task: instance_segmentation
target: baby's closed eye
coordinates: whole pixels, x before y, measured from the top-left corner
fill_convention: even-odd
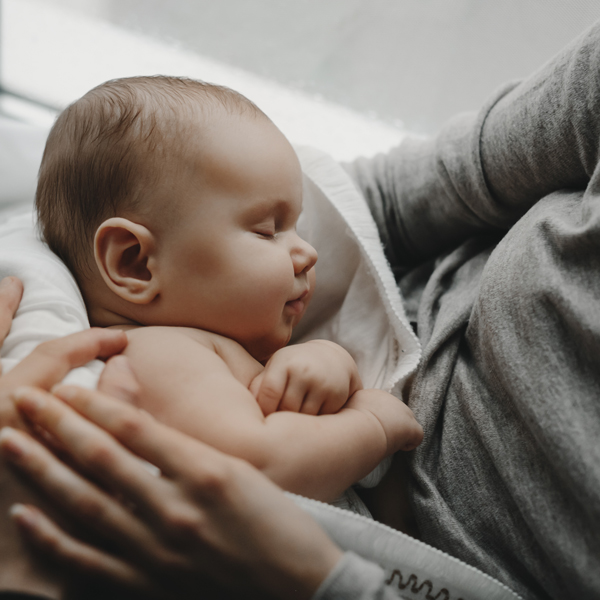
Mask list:
[[[275,238],[276,234],[275,231],[271,231],[263,230],[262,231],[258,230],[257,231],[253,232],[260,237],[266,239],[271,239]]]

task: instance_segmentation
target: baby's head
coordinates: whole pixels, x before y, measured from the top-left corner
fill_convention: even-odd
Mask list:
[[[36,200],[40,226],[45,240],[72,270],[82,290],[92,324],[103,326],[125,324],[188,326],[212,331],[237,340],[260,360],[286,344],[313,292],[316,251],[296,235],[295,226],[302,207],[302,175],[296,155],[285,137],[253,103],[230,89],[185,79],[162,77],[143,77],[111,81],[94,89],[61,113],[49,136],[40,170]]]

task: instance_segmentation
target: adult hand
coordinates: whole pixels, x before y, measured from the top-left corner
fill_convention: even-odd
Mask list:
[[[13,318],[19,305],[23,291],[23,286],[21,281],[15,277],[5,277],[0,283],[0,347],[11,328]],[[2,366],[0,362],[0,376],[2,372]]]
[[[104,358],[121,351],[127,343],[126,335],[119,331],[94,329],[42,344],[8,373],[0,377],[0,426],[9,425],[16,428],[27,428],[26,424],[16,410],[9,396],[18,386],[29,385],[49,389],[63,378],[71,369],[82,365],[97,357]],[[29,500],[45,506],[44,500],[26,487],[4,464],[0,461],[0,588],[35,592],[58,597],[64,584],[58,573],[32,557],[23,545],[16,529],[7,516],[8,507],[17,500]],[[10,329],[13,316],[20,301],[23,289],[22,283],[13,276],[0,281],[0,346]],[[105,380],[116,389],[123,377],[119,377],[114,367]]]
[[[56,459],[47,449],[23,432],[3,429],[0,447],[6,459],[36,482],[43,492],[61,505],[69,515],[109,540],[117,555],[93,547],[65,533],[40,510],[20,504],[13,512],[14,519],[28,539],[64,562],[144,593],[144,597],[179,598],[206,597],[207,580],[240,592],[246,599],[254,592],[280,598],[309,598],[341,557],[341,553],[317,524],[288,498],[273,483],[246,462],[231,457],[162,424],[143,411],[99,393],[65,385],[54,392],[62,401],[44,391],[28,388],[19,390],[12,396],[19,411],[30,422],[53,438],[78,466],[114,492],[111,496]],[[160,476],[151,473],[138,458],[143,459],[160,468]]]

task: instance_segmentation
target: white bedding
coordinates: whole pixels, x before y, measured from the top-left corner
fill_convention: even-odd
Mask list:
[[[399,398],[403,383],[415,370],[420,357],[419,344],[406,320],[400,296],[382,250],[374,223],[365,204],[342,168],[326,155],[312,149],[299,147],[297,151],[305,173],[305,206],[299,227],[300,233],[318,249],[317,288],[310,309],[295,333],[295,341],[316,337],[331,339],[341,344],[354,356],[366,387],[378,387],[391,391]],[[8,370],[41,341],[80,330],[89,326],[82,298],[69,271],[38,239],[33,226],[32,203],[36,175],[46,134],[44,130],[0,118],[0,276],[17,275],[26,284],[23,299],[1,354],[4,368]],[[477,570],[412,538],[369,520],[318,502],[295,496],[296,502],[315,517],[340,545],[382,565],[399,597],[421,599],[425,597],[500,600],[517,598],[508,588]],[[95,361],[69,375],[69,380],[93,387],[102,368],[102,362]],[[410,586],[399,587],[399,572],[405,582],[413,575]],[[445,588],[447,595],[434,595]],[[417,582],[430,581],[429,588]]]

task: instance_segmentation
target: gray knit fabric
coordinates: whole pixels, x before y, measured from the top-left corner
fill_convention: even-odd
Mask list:
[[[600,25],[595,26],[529,79],[501,90],[479,114],[455,118],[434,140],[409,140],[388,154],[356,162],[348,167],[369,203],[423,346],[423,356],[408,401],[425,430],[425,439],[412,458],[410,492],[422,539],[495,577],[527,599],[600,599],[600,166]]]

